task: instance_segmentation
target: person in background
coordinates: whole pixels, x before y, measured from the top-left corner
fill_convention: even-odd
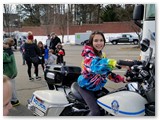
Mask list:
[[[28,34],[28,38],[25,43],[24,45],[25,53],[25,58],[28,69],[27,72],[28,72],[29,80],[34,80],[34,79],[31,75],[31,68],[33,63],[35,70],[36,71],[34,71],[36,75],[36,80],[42,79],[40,78],[42,77],[38,76],[38,65],[39,63],[38,62],[34,62],[30,59],[32,58],[40,55],[40,52],[38,47],[33,41],[33,35],[31,31],[29,31]]]
[[[46,62],[46,66],[55,65],[56,63],[57,56],[53,54],[55,52],[51,49],[50,48],[49,53],[48,60]],[[47,83],[49,90],[54,90],[55,88],[56,87],[52,84],[47,82]]]
[[[47,46],[48,45],[45,45],[44,56],[45,66],[47,63],[47,62],[49,54],[49,50]]]
[[[18,44],[19,45],[21,46],[23,42],[24,41],[20,38],[19,37]]]
[[[14,36],[14,43],[15,41],[14,48],[16,51],[17,49],[17,40]]]
[[[38,43],[38,47],[40,51],[39,61],[39,65],[40,63],[44,72],[44,55],[45,51],[42,41],[39,41]]]
[[[11,103],[13,106],[14,107],[20,105],[20,103],[17,97],[16,87],[15,78],[16,77],[18,72],[17,73],[17,68],[15,60],[14,54],[11,48],[14,44],[14,40],[12,38],[8,38],[4,40],[3,43],[3,74],[8,76],[11,82],[12,86],[12,94]]]
[[[57,56],[53,54],[55,52],[51,49],[50,48],[49,53],[48,59],[46,63],[48,65],[52,65],[56,64],[56,62]]]
[[[23,65],[25,65],[25,49],[24,48],[25,40],[23,40],[21,45],[20,46],[20,51],[22,55]]]
[[[12,88],[11,83],[9,79],[10,78],[5,75],[3,75],[3,116],[7,116],[9,113],[9,111],[12,107],[11,100],[10,102],[12,95]]]
[[[34,39],[34,42],[37,46],[37,39]]]
[[[55,63],[60,64],[64,64],[63,56],[65,56],[65,50],[64,50],[62,45],[59,43],[58,43],[56,47],[57,49],[56,48],[55,52],[57,56],[57,62]]]
[[[51,38],[50,35],[47,35],[46,44],[49,50]]]
[[[54,52],[56,49],[57,44],[60,43],[61,44],[60,38],[53,32],[52,31],[51,36],[50,47],[48,48],[53,49]]]
[[[116,65],[116,60],[112,59],[103,58],[102,55],[102,50],[105,46],[105,38],[102,32],[96,31],[90,35],[89,42],[85,45],[84,46],[81,54],[84,58],[83,67],[81,74],[78,78],[77,82],[78,84],[78,90],[84,100],[89,108],[90,112],[89,112],[88,116],[100,116],[101,114],[100,109],[96,101],[97,100],[95,96],[96,92],[101,91],[106,83],[107,82],[106,78],[115,67]],[[125,79],[124,78],[119,76],[120,75],[116,75],[117,78],[120,80],[115,82],[121,82]]]

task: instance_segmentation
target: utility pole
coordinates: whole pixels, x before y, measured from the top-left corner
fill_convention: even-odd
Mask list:
[[[69,4],[66,5],[68,5],[67,8],[67,42],[69,42]]]

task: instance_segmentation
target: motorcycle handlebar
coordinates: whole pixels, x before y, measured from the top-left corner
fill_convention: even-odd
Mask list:
[[[117,61],[118,66],[119,65],[128,66],[130,67],[134,65],[134,61],[130,61],[121,60]]]
[[[118,66],[119,65],[128,66],[130,67],[134,65],[140,65],[145,64],[145,61],[140,61],[136,60],[130,61],[124,60],[121,60],[117,61]]]
[[[121,69],[122,67],[118,65],[116,65],[116,68]]]

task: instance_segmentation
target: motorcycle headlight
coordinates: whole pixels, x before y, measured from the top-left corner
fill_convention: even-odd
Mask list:
[[[55,79],[55,74],[50,72],[49,71],[46,75],[47,78],[51,79]]]

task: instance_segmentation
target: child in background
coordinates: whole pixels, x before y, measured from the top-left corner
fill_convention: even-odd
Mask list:
[[[11,103],[13,107],[20,105],[20,103],[17,97],[16,86],[16,79],[15,79],[18,73],[15,59],[14,53],[12,49],[12,47],[14,44],[14,40],[11,38],[6,38],[3,42],[3,74],[8,76],[11,82],[12,86],[12,94]]]
[[[62,45],[59,43],[57,46],[57,48],[55,52],[57,56],[57,62],[55,63],[60,64],[64,64],[63,56],[65,56],[65,50],[64,50]]]
[[[52,65],[56,64],[56,62],[57,56],[53,54],[55,52],[51,49],[50,48],[49,53],[48,59],[46,63],[48,64],[46,65]]]
[[[46,44],[45,47],[44,52],[44,56],[45,66],[47,63],[49,54],[49,50]]]
[[[44,52],[45,54],[44,47],[42,41],[39,41],[38,43],[38,47],[40,51],[39,61],[39,65],[40,63],[44,72]]]

